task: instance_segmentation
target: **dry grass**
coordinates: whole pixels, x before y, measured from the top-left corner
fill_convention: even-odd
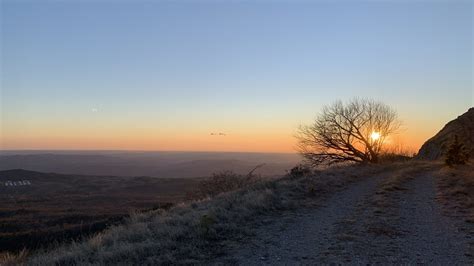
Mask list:
[[[20,265],[25,263],[28,255],[28,250],[24,249],[16,253],[8,252],[6,252],[0,253],[0,265],[4,266],[15,265]]]
[[[367,232],[373,235],[381,236],[394,237],[400,235],[400,232],[395,228],[385,223],[378,223],[377,225],[373,224],[368,228]]]
[[[418,173],[423,172],[431,171],[437,168],[441,165],[439,163],[419,161],[413,161],[406,163],[399,163],[400,168],[395,172],[386,178],[379,189],[379,191],[388,191],[407,190],[403,186],[405,183],[413,179]]]
[[[448,214],[465,218],[468,223],[474,221],[474,165],[469,164],[467,165],[459,165],[455,167],[444,167],[436,173],[437,187],[438,192],[437,197],[439,202],[444,206]]]
[[[382,166],[348,166],[321,171],[310,177],[287,177],[276,180],[261,181],[247,187],[234,191],[223,193],[213,198],[178,205],[168,210],[157,210],[144,213],[133,213],[126,224],[112,227],[103,232],[85,240],[59,246],[52,250],[38,252],[28,258],[27,263],[41,265],[64,264],[199,264],[207,262],[212,258],[219,255],[225,245],[238,242],[252,235],[254,229],[262,216],[274,215],[276,220],[282,211],[291,210],[314,203],[328,195],[334,193],[346,185],[356,180],[380,171],[387,170]]]
[[[209,197],[214,197],[222,193],[240,189],[247,187],[253,184],[258,181],[262,181],[262,177],[250,174],[248,175],[241,175],[236,173],[232,171],[221,171],[223,172],[215,173],[210,177],[203,179],[199,184],[198,190],[196,192],[193,198],[198,199]]]
[[[449,167],[445,166],[436,173],[437,189],[437,199],[443,207],[444,213],[461,222],[457,224],[459,231],[462,231],[468,234],[470,239],[468,244],[470,245],[468,253],[471,257],[474,252],[474,166],[472,163],[465,165],[457,165],[454,167]]]
[[[412,172],[414,168],[418,168],[418,163],[397,163],[400,167],[395,171],[390,173],[389,175],[385,177],[383,182],[379,185],[372,201],[376,206],[385,207],[389,204],[390,194],[394,193],[393,192],[406,190],[406,188],[402,185],[406,182],[410,180],[414,177]]]
[[[414,178],[418,173],[432,171],[441,167],[440,163],[433,162],[413,161],[392,164],[393,171],[387,172],[383,182],[378,186],[375,193],[368,202],[368,206],[372,209],[371,211],[373,216],[367,226],[367,232],[373,235],[380,236],[394,237],[400,234],[397,229],[389,224],[396,224],[398,217],[398,203],[397,194],[406,190],[405,184]]]

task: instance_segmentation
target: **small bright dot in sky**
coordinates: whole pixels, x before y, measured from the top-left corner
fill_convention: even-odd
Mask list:
[[[380,134],[379,132],[375,132],[375,131],[371,133],[371,136],[370,136],[373,141],[375,141],[379,139],[380,138]]]

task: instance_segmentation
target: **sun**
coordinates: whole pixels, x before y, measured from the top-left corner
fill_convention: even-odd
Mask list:
[[[375,132],[375,131],[371,133],[370,137],[373,141],[377,141],[380,137],[381,136],[379,132]]]

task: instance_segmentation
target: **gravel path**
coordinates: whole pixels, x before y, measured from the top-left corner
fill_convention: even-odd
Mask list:
[[[242,249],[234,251],[231,261],[244,265],[266,264],[270,265],[307,264],[323,262],[327,262],[331,254],[334,254],[334,243],[340,241],[334,236],[334,232],[337,228],[338,222],[342,220],[354,211],[358,203],[373,192],[377,183],[381,179],[374,177],[353,184],[348,188],[335,194],[326,201],[325,204],[313,210],[303,213],[290,214],[258,230],[256,238],[247,243]]]
[[[472,265],[474,262],[469,260],[468,247],[468,236],[462,232],[458,232],[458,228],[453,220],[446,216],[442,215],[440,207],[435,200],[436,190],[435,192],[434,178],[429,174],[421,174],[407,184],[408,189],[399,202],[400,218],[400,225],[404,228],[406,233],[401,237],[397,238],[397,243],[400,247],[399,262],[413,264],[419,263],[448,265],[453,263],[457,264]]]
[[[450,217],[443,216],[435,200],[435,189],[433,177],[425,172],[404,183],[405,190],[396,191],[390,194],[391,206],[384,214],[377,213],[372,198],[385,177],[374,176],[353,184],[348,188],[335,194],[326,200],[324,205],[313,209],[287,214],[257,229],[256,236],[238,248],[229,252],[229,256],[220,262],[244,265],[284,265],[307,264],[327,264],[331,263],[344,264],[385,264],[389,263],[402,264],[410,264],[425,263],[439,265],[473,265],[472,254],[468,254],[468,235],[459,231]]]

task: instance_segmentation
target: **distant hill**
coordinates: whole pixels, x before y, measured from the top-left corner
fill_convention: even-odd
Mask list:
[[[195,152],[127,152],[123,151],[109,152],[92,151],[88,152],[73,152],[44,151],[40,153],[36,152],[0,152],[0,170],[21,169],[43,172],[51,172],[63,174],[102,175],[127,177],[132,176],[148,176],[168,178],[181,178],[204,177],[223,170],[231,170],[241,174],[245,174],[257,165],[265,163],[264,167],[258,169],[257,173],[266,176],[273,176],[284,175],[286,171],[298,163],[300,159],[297,154],[245,153]]]
[[[434,160],[441,159],[444,155],[450,143],[453,141],[454,135],[457,135],[460,141],[465,145],[472,157],[474,157],[474,108],[470,108],[468,111],[445,125],[442,130],[423,144],[418,153],[417,158],[428,160]]]

